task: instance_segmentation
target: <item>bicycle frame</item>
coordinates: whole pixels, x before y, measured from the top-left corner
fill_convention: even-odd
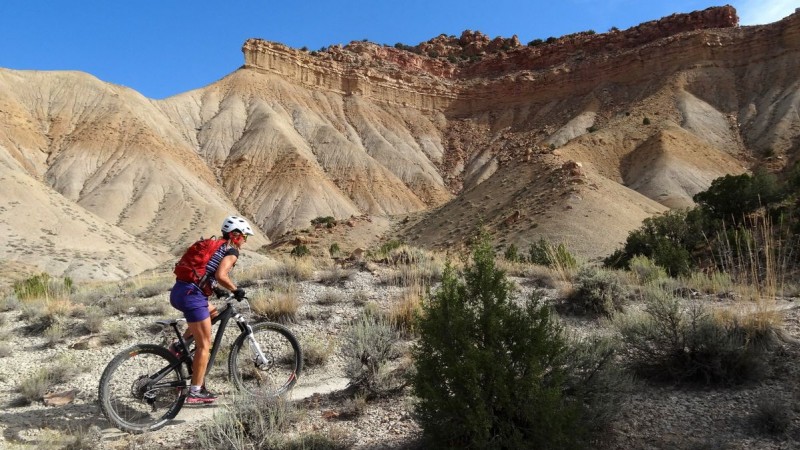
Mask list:
[[[220,348],[223,335],[231,318],[235,320],[238,327],[241,333],[251,337],[250,340],[251,347],[255,350],[259,363],[265,363],[267,360],[256,341],[252,337],[252,328],[244,317],[237,311],[232,302],[234,297],[228,296],[226,306],[211,321],[212,326],[219,322],[220,324],[214,338],[213,344],[206,370],[205,376],[208,376]],[[187,342],[178,328],[178,323],[186,319],[180,319],[168,322],[173,328],[184,350],[178,362],[172,364],[159,371],[152,376],[149,385],[151,389],[167,387],[186,387],[184,386],[178,386],[178,382],[171,382],[164,385],[158,384],[161,379],[173,370],[185,363],[188,367],[189,379],[192,374],[193,356],[188,350],[190,342]]]

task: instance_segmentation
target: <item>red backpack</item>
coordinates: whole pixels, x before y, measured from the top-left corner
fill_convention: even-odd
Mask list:
[[[213,255],[226,241],[225,239],[218,239],[213,236],[207,240],[202,238],[190,246],[175,266],[174,271],[177,280],[192,283],[201,288],[206,295],[210,295],[210,284],[204,282],[204,278],[207,264]],[[201,283],[205,285],[201,287]]]

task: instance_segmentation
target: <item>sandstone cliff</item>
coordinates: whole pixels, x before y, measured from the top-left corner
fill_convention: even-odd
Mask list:
[[[376,216],[407,219],[399,233],[409,242],[431,246],[458,246],[480,222],[491,227],[500,247],[514,243],[523,248],[540,237],[561,241],[586,258],[605,256],[643,219],[672,207],[690,206],[692,196],[726,173],[738,173],[765,162],[774,170],[795,162],[800,133],[799,92],[800,13],[766,26],[739,27],[734,8],[725,7],[671,16],[622,31],[578,33],[524,46],[515,37],[491,39],[473,30],[398,49],[360,41],[312,53],[253,38],[243,44],[244,67],[206,87],[157,102],[81,73],[0,70],[0,162],[5,174],[1,181],[5,204],[23,206],[0,211],[0,224],[35,250],[26,255],[26,264],[59,273],[78,273],[61,259],[108,258],[108,277],[128,275],[170,259],[163,251],[177,252],[200,234],[214,234],[221,218],[235,211],[245,215],[263,232],[254,242],[257,247],[291,230],[306,228],[314,217]],[[26,223],[44,223],[47,216],[69,225],[69,245],[58,239],[43,248],[22,231]],[[94,244],[98,228],[122,243],[113,249]],[[22,258],[8,247],[2,257]],[[26,201],[26,188],[38,193]],[[36,225],[60,236],[60,230]],[[65,249],[82,246],[85,253]]]

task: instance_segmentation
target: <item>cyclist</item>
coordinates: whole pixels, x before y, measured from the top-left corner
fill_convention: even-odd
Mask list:
[[[170,293],[170,304],[182,312],[188,323],[188,331],[183,335],[185,339],[195,336],[195,353],[192,366],[191,388],[187,398],[187,403],[211,403],[218,397],[205,388],[204,379],[210,354],[211,340],[211,319],[218,314],[216,307],[208,303],[208,298],[203,292],[203,286],[188,282],[177,280]],[[229,290],[240,300],[245,297],[245,291],[232,282],[229,275],[239,256],[239,250],[249,235],[254,234],[247,221],[239,216],[229,216],[223,222],[221,230],[223,239],[227,241],[221,245],[212,256],[206,266],[206,274],[200,284],[210,283],[210,287],[216,291],[219,286]],[[179,353],[176,341],[169,346],[171,351]]]

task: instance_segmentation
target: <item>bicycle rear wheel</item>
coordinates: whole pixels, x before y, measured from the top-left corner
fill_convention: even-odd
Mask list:
[[[290,390],[296,382],[302,368],[302,351],[297,340],[288,329],[278,324],[268,322],[256,324],[252,326],[253,331],[252,335],[241,334],[234,343],[232,347],[228,362],[230,375],[236,388],[251,395],[268,398],[278,396]],[[260,357],[250,337],[254,339],[264,358]]]
[[[104,371],[100,379],[99,390],[100,407],[107,419],[121,430],[133,433],[140,433],[159,429],[176,416],[184,404],[188,392],[183,366],[175,356],[163,347],[147,344],[139,344],[125,350],[113,358]]]

